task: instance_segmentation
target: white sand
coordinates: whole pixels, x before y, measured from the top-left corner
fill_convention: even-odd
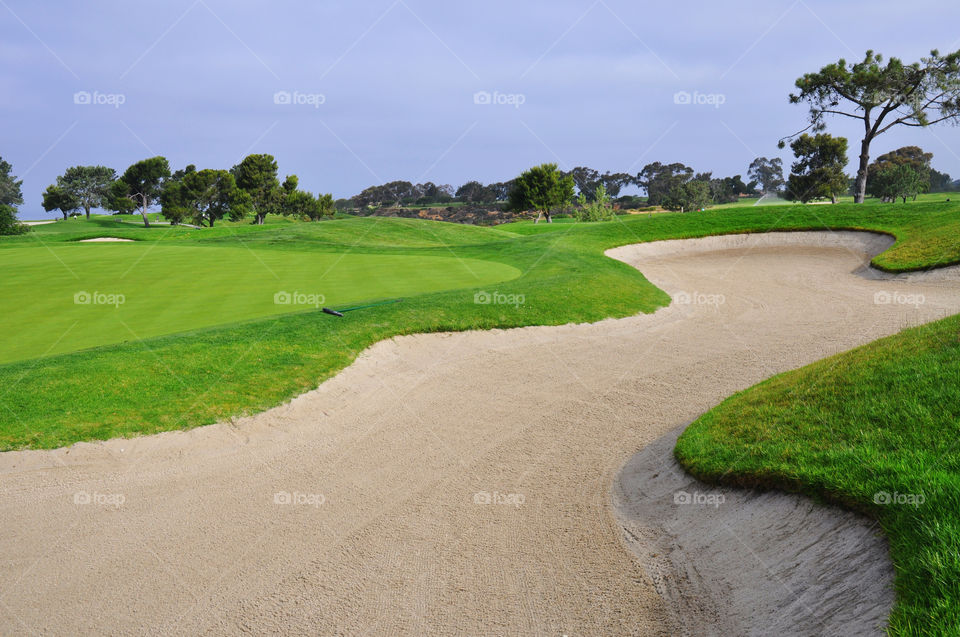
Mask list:
[[[884,239],[871,235],[764,235],[767,247],[752,247],[755,237],[690,242],[612,250],[672,295],[684,291],[692,301],[646,315],[588,325],[400,337],[374,345],[338,376],[285,405],[252,417],[188,431],[46,451],[0,453],[0,624],[5,634],[199,634],[271,633],[668,635],[683,630],[671,608],[677,604],[648,574],[654,571],[625,545],[610,495],[619,471],[633,454],[735,392],[770,376],[914,325],[960,311],[960,281],[877,280],[854,274]],[[923,293],[924,304],[875,303],[875,294],[902,294]],[[760,572],[755,587],[780,586]],[[864,558],[882,563],[882,550]]]
[[[90,242],[130,242],[135,241],[131,239],[111,237],[100,237],[94,238],[80,240],[79,242],[83,243]]]

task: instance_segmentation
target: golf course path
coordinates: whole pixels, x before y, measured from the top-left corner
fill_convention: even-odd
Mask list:
[[[252,417],[193,430],[54,450],[0,453],[0,634],[260,634],[671,635],[681,630],[638,555],[629,550],[611,496],[620,470],[635,453],[732,394],[766,377],[960,310],[960,280],[946,274],[888,281],[860,273],[869,257],[891,243],[887,237],[860,233],[790,233],[626,246],[608,253],[637,267],[678,301],[654,314],[584,325],[400,337],[374,345],[338,376],[287,404]],[[760,579],[756,588],[779,586],[774,580]]]

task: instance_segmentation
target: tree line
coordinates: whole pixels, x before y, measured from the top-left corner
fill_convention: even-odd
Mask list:
[[[932,155],[915,146],[902,147],[870,161],[870,146],[877,137],[897,126],[920,127],[960,120],[960,50],[943,56],[936,50],[911,65],[867,50],[863,60],[852,64],[843,59],[797,79],[789,102],[809,105],[809,124],[803,129],[778,141],[781,149],[788,141],[796,159],[786,180],[780,159],[756,158],[748,170],[749,184],[739,176],[717,178],[680,163],[650,163],[636,174],[600,172],[582,165],[564,173],[551,163],[536,167],[509,181],[486,185],[472,180],[455,189],[449,185],[396,181],[368,188],[352,198],[335,201],[330,194],[316,196],[300,190],[295,174],[279,182],[276,161],[271,155],[251,155],[229,170],[199,169],[192,165],[171,173],[167,159],[158,156],[134,163],[121,176],[106,166],[75,166],[67,169],[42,195],[45,211],[59,210],[65,217],[82,209],[88,217],[92,208],[102,208],[120,213],[139,211],[148,227],[147,211],[159,202],[162,214],[174,224],[189,221],[209,227],[224,216],[236,220],[250,216],[261,225],[268,214],[292,215],[314,220],[332,216],[336,209],[443,203],[502,203],[516,209],[526,206],[550,217],[551,208],[574,204],[574,189],[578,190],[577,213],[585,218],[604,218],[611,199],[629,184],[647,190],[647,205],[685,211],[731,201],[748,194],[778,194],[799,202],[827,197],[835,202],[842,193],[851,191],[857,204],[869,195],[888,202],[916,197],[920,192],[949,190],[957,186],[948,175],[930,168]],[[22,204],[21,181],[12,175],[11,165],[0,158],[0,235],[25,231],[16,219],[16,206]],[[859,120],[864,127],[856,176],[845,176],[848,140],[825,133],[827,117],[834,115]]]
[[[681,164],[664,165],[656,162],[646,166],[637,174],[601,172],[588,167],[578,166],[569,171],[558,171],[559,176],[570,178],[578,196],[584,197],[587,202],[595,202],[599,192],[604,199],[616,199],[624,187],[634,185],[648,191],[649,205],[662,205],[666,198],[661,195],[669,193],[674,171],[707,182],[710,203],[727,203],[737,200],[741,195],[756,194],[757,179],[745,184],[740,175],[724,178],[713,178],[711,173],[694,174],[693,170]],[[367,188],[353,198],[337,200],[336,207],[341,210],[457,203],[490,204],[509,202],[513,191],[518,187],[517,178],[509,181],[486,184],[472,179],[455,189],[449,185],[437,185],[430,182],[416,184],[406,181],[394,181]],[[570,203],[575,201],[571,194]]]
[[[236,221],[252,216],[253,223],[262,224],[269,213],[315,220],[331,217],[334,213],[333,194],[314,195],[299,188],[297,175],[288,175],[283,182],[279,182],[277,161],[270,154],[251,154],[230,169],[198,169],[193,165],[171,172],[168,160],[160,155],[133,163],[119,177],[114,169],[103,166],[75,166],[68,169],[43,192],[43,208],[47,211],[59,211],[65,218],[82,210],[89,219],[91,209],[98,208],[122,214],[140,213],[146,228],[150,225],[148,212],[158,204],[164,218],[174,225],[190,222],[199,226],[213,227],[217,220],[225,218]]]

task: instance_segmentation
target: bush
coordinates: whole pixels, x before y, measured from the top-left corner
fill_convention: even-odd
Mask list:
[[[16,216],[16,211],[12,206],[6,205],[0,205],[0,235],[16,235],[23,234],[29,231],[29,227],[19,222]]]
[[[607,221],[615,219],[615,212],[606,193],[605,187],[601,184],[596,189],[594,201],[588,203],[584,194],[581,193],[578,198],[578,206],[573,213],[578,222],[586,222]]]

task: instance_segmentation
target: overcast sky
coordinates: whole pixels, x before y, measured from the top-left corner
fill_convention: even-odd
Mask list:
[[[282,175],[298,174],[302,188],[347,197],[370,185],[397,179],[458,185],[468,180],[504,181],[535,164],[546,162],[634,173],[651,161],[680,162],[720,175],[744,174],[754,156],[790,156],[776,148],[777,139],[804,127],[806,110],[786,100],[796,77],[841,58],[860,59],[868,47],[912,62],[932,49],[960,49],[960,4],[938,0],[843,2],[817,0],[641,3],[627,0],[441,2],[437,0],[381,0],[365,2],[253,2],[217,0],[50,2],[0,0],[0,111],[4,123],[0,154],[24,181],[23,219],[42,218],[41,193],[68,165],[104,164],[122,171],[133,161],[164,154],[173,167],[228,168],[253,151],[275,155]],[[935,154],[933,166],[960,178],[960,128],[942,126],[926,130],[902,129],[876,139],[872,155],[913,143]],[[827,131],[850,137],[853,157],[862,131],[857,122],[832,120]]]

